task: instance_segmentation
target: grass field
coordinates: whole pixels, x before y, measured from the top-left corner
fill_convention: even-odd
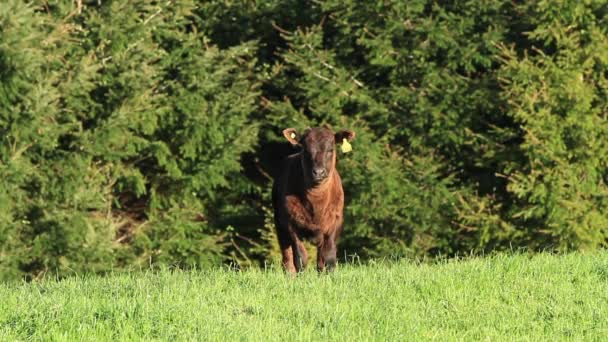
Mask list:
[[[608,251],[587,254],[498,256],[425,264],[407,262],[381,263],[363,266],[343,265],[332,275],[320,275],[312,271],[291,279],[276,269],[240,271],[218,270],[193,272],[169,271],[69,278],[64,280],[0,285],[0,340],[206,340],[349,340],[468,340],[605,340],[608,335]]]

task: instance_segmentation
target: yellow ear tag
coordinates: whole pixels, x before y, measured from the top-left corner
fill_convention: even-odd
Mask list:
[[[292,132],[290,136],[293,140],[294,139],[296,138],[296,134]]]
[[[350,143],[348,142],[346,138],[343,138],[342,142],[341,149],[343,153],[347,153],[352,151],[352,147]]]

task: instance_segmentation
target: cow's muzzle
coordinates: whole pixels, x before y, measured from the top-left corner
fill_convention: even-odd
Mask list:
[[[318,183],[326,178],[327,178],[327,170],[324,168],[313,168],[312,173],[312,177],[314,181]]]

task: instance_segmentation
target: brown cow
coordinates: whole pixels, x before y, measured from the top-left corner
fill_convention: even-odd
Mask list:
[[[306,267],[308,254],[301,240],[305,239],[312,240],[317,246],[317,268],[320,272],[326,268],[330,271],[336,266],[336,244],[343,228],[343,217],[344,195],[340,176],[336,168],[336,143],[342,143],[343,139],[351,141],[356,137],[354,131],[346,130],[336,133],[327,128],[309,128],[301,136],[292,128],[284,129],[283,134],[292,145],[301,147],[301,151],[286,158],[280,173],[275,179],[272,192],[275,224],[280,247],[282,252],[282,262],[285,269],[291,273],[302,271]]]

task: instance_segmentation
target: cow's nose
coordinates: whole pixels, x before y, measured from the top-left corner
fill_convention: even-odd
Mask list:
[[[325,176],[326,174],[326,170],[323,168],[313,168],[313,176],[316,178],[320,178]]]

